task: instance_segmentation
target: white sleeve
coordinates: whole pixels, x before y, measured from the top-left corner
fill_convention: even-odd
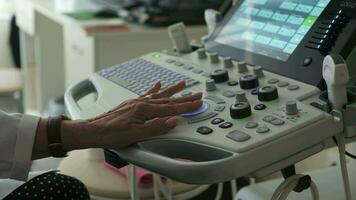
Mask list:
[[[39,117],[18,114],[12,115],[0,111],[0,178],[9,178],[19,180],[26,180],[30,169],[31,163],[32,151],[36,134],[38,123],[40,119]]]

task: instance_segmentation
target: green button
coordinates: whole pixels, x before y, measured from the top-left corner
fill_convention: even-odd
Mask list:
[[[155,53],[151,56],[154,58],[159,59],[161,58],[161,54],[159,53]]]
[[[303,24],[306,26],[307,26],[311,27],[315,22],[317,19],[317,17],[313,16],[308,16],[304,22]]]

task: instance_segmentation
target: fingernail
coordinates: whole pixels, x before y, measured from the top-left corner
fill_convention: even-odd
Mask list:
[[[169,128],[173,128],[177,126],[178,122],[178,117],[173,117],[169,118],[166,122],[166,126]]]

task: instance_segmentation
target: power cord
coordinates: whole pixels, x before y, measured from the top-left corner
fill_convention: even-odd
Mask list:
[[[272,200],[286,200],[288,196],[298,185],[300,181],[305,175],[300,174],[296,174],[294,175],[289,177],[284,180],[275,191],[271,199]],[[311,180],[310,181],[310,190],[312,194],[313,200],[319,200],[319,192],[315,183]]]
[[[343,133],[342,133],[338,135],[339,139],[339,142],[338,147],[339,151],[340,165],[343,181],[345,192],[345,199],[347,200],[351,200],[351,191],[349,179],[347,166],[346,161],[346,153],[345,155],[346,150],[345,139]]]
[[[356,159],[356,155],[354,155],[350,153],[347,151],[345,151],[345,154],[349,157],[353,159]],[[335,136],[333,136],[333,140],[338,147],[338,142]]]

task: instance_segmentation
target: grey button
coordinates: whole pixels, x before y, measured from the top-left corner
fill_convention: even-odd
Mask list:
[[[185,63],[177,62],[174,64],[179,67],[183,66],[184,64]]]
[[[196,116],[189,120],[188,123],[191,124],[198,123],[212,118],[218,115],[217,113],[206,113],[208,114],[204,114],[202,115]]]
[[[251,136],[241,131],[239,131],[235,130],[237,131],[233,131],[229,133],[228,133],[226,137],[233,140],[237,142],[244,142],[250,139],[251,137]]]
[[[207,79],[205,83],[205,87],[206,91],[215,91],[217,89],[215,83],[216,82],[212,79]]]
[[[214,64],[219,63],[220,59],[219,60],[219,55],[216,53],[210,53],[209,56],[211,65],[212,64]]]
[[[214,110],[219,112],[223,112],[224,111],[226,107],[224,106],[216,106]]]
[[[226,102],[222,99],[218,97],[214,96],[206,96],[205,99],[210,100],[216,103],[217,104],[225,104]]]
[[[185,91],[181,93],[182,98],[183,97],[189,96],[193,93],[190,91]]]
[[[205,59],[207,57],[205,49],[201,48],[197,50],[197,53],[198,59]]]
[[[285,106],[285,111],[287,115],[295,115],[299,113],[298,106],[296,101],[288,101]]]
[[[196,74],[199,74],[203,72],[203,70],[198,69],[194,69],[192,72]]]
[[[248,102],[245,91],[238,91],[236,94],[236,103],[243,102],[247,102],[248,104]]]
[[[223,96],[228,97],[235,97],[237,93],[235,90],[235,92],[233,91],[225,91],[224,93],[223,91]]]
[[[279,119],[276,119],[269,122],[270,123],[273,125],[280,126],[286,123],[284,121]]]
[[[279,82],[279,80],[277,79],[271,79],[267,81],[269,82],[267,83],[274,84]]]
[[[256,133],[262,134],[267,133],[271,130],[267,127],[259,127],[256,131]]]
[[[259,126],[258,123],[252,122],[248,122],[245,126],[245,128],[249,129],[253,129],[258,127]]]
[[[223,58],[223,64],[225,68],[230,68],[234,66],[232,59],[230,57],[227,57]]]
[[[290,85],[290,87],[289,85],[287,89],[291,91],[294,91],[299,89],[300,87],[297,85]]]
[[[176,61],[172,59],[167,59],[166,62],[169,63],[174,63]]]
[[[276,85],[279,87],[286,87],[290,84],[287,82],[280,82]]]
[[[204,72],[202,75],[202,76],[210,78],[211,77],[211,73],[209,72]]]
[[[247,64],[246,62],[242,61],[240,62],[238,62],[237,65],[238,73],[246,73],[248,71]]]
[[[255,66],[253,69],[254,74],[259,78],[265,77],[264,76],[263,68],[260,66]]]
[[[273,116],[268,115],[270,116],[265,116],[263,119],[263,121],[268,122],[268,123],[278,118],[275,117]]]
[[[184,66],[183,69],[187,70],[191,70],[195,68],[191,66]]]

